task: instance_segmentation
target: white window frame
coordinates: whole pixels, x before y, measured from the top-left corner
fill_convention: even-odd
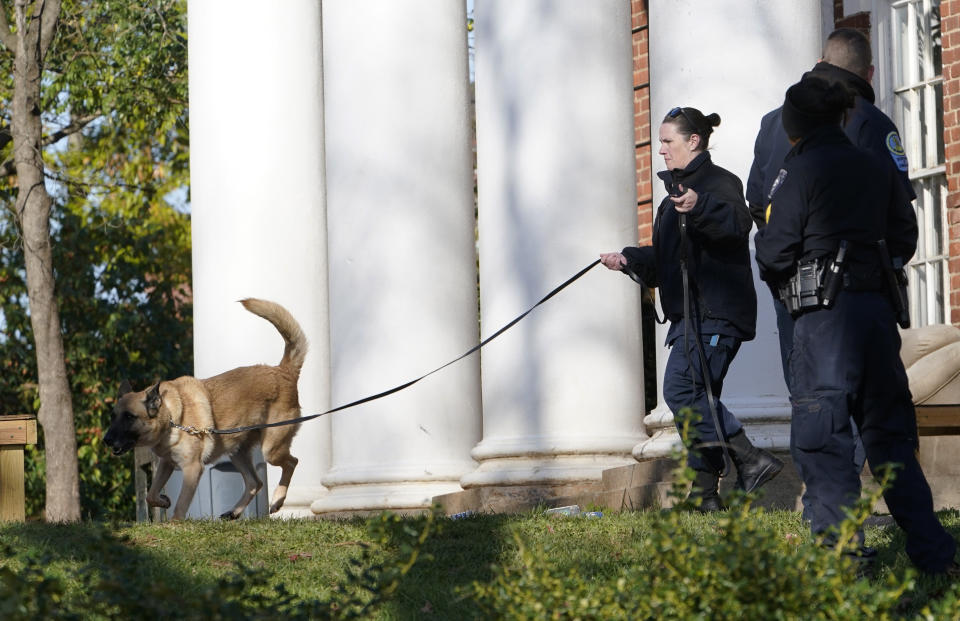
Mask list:
[[[908,7],[906,49],[918,50],[917,6],[926,14],[937,0],[874,0],[871,14],[874,18],[872,37],[876,70],[874,82],[878,106],[894,120],[900,130],[910,166],[909,175],[918,198],[914,204],[917,211],[920,234],[917,252],[909,265],[911,319],[914,326],[946,323],[950,315],[947,224],[947,188],[945,163],[937,158],[943,147],[942,118],[938,124],[936,95],[943,82],[942,69],[934,78],[932,44],[925,47],[922,59],[924,75],[919,75],[917,62],[909,62],[902,85],[895,82],[895,64],[901,57],[901,43],[894,34],[895,11]],[[926,99],[922,110],[928,135],[922,137],[919,113],[904,119],[897,111],[898,98],[905,98],[910,110],[921,110],[921,97]],[[939,192],[939,209],[932,204]],[[936,281],[931,281],[927,275],[933,275]]]

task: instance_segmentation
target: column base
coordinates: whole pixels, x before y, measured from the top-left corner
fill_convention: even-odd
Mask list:
[[[743,425],[746,433],[754,445],[768,450],[789,451],[791,409],[789,405],[783,398],[774,397],[764,398],[750,399],[724,399],[724,403]],[[634,446],[632,450],[633,457],[639,461],[670,456],[675,449],[681,446],[680,437],[675,425],[672,411],[659,407],[644,418],[644,424],[650,436]]]
[[[464,489],[483,487],[528,486],[551,486],[600,481],[604,470],[632,463],[632,460],[625,451],[621,454],[556,455],[501,457],[484,460],[476,470],[461,477],[460,482]]]
[[[444,481],[430,482],[380,483],[344,485],[330,488],[327,494],[311,503],[310,509],[314,516],[333,519],[359,516],[363,517],[387,511],[403,514],[415,514],[424,512],[431,507],[435,496],[461,491],[460,487],[456,482]]]

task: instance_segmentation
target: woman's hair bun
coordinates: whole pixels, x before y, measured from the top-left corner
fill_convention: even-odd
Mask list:
[[[719,126],[721,122],[721,117],[716,113],[712,113],[704,117],[706,122],[711,128]]]

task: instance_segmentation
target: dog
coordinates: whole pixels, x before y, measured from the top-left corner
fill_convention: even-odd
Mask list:
[[[293,316],[280,305],[269,301],[249,298],[240,301],[246,309],[272,323],[286,342],[283,357],[277,366],[260,365],[236,368],[207,379],[186,376],[159,383],[143,391],[133,392],[128,381],[123,380],[113,411],[113,419],[103,440],[115,455],[121,455],[138,446],[150,447],[160,461],[146,499],[150,506],[168,508],[172,504],[167,496],[160,493],[175,467],[183,471],[183,484],[173,512],[173,520],[183,520],[197,487],[205,465],[226,454],[243,478],[245,490],[233,508],[219,517],[226,519],[237,519],[263,486],[253,466],[252,451],[259,444],[267,462],[282,469],[281,478],[271,501],[270,514],[282,508],[298,459],[291,455],[290,446],[300,424],[292,424],[229,434],[191,433],[172,426],[226,429],[292,420],[301,417],[297,384],[308,346],[306,336]]]

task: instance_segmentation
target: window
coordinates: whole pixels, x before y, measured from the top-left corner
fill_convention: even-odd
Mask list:
[[[899,0],[891,3],[890,32],[894,120],[901,131],[909,163],[909,172],[917,197],[915,204],[919,228],[918,250],[909,266],[911,316],[913,327],[946,322],[948,316],[947,279],[948,248],[945,242],[947,185],[946,179],[943,136],[942,77],[942,53],[940,0]]]

